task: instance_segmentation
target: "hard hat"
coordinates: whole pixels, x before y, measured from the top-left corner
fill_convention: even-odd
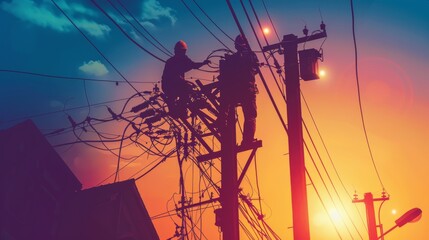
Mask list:
[[[235,38],[235,44],[238,45],[246,45],[246,41],[247,42],[244,36],[240,34]]]
[[[183,40],[179,40],[181,41],[178,41],[175,45],[174,49],[177,50],[187,50],[188,48],[187,44]]]
[[[247,49],[247,42],[246,38],[242,35],[241,34],[239,35],[235,38],[234,44],[235,42],[235,47],[238,51],[242,51],[246,49]]]

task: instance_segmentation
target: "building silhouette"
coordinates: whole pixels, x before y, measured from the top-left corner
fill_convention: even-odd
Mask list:
[[[37,128],[32,121],[28,120],[8,129],[0,131],[0,240],[24,240],[32,239],[36,240],[65,239],[109,239],[116,240],[159,239],[136,187],[134,180],[130,180],[89,189],[81,190],[82,185],[65,163]]]

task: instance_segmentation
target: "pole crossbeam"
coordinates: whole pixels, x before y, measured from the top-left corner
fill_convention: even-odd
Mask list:
[[[364,198],[362,199],[357,199],[356,195],[352,202],[355,203],[364,203],[366,208],[367,223],[368,229],[369,240],[376,240],[378,239],[377,234],[377,225],[375,216],[374,203],[375,202],[380,201],[384,201],[389,200],[389,196],[384,196],[384,195],[380,198],[373,198],[373,194],[369,192],[364,194]]]

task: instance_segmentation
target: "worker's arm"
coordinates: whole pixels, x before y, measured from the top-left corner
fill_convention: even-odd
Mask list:
[[[193,62],[193,67],[191,68],[196,69],[197,69],[203,66],[204,65],[208,64],[212,61],[208,60],[204,60],[203,62]]]

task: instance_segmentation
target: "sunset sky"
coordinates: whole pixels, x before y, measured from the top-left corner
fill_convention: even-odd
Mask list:
[[[385,230],[395,225],[394,221],[411,208],[417,207],[423,209],[423,217],[419,222],[406,225],[388,234],[385,239],[427,239],[429,196],[427,191],[429,164],[429,85],[428,72],[429,40],[429,0],[359,0],[354,2],[359,77],[363,114],[371,150],[381,181],[378,177],[367,146],[361,120],[356,82],[350,1],[322,1],[252,0],[263,27],[268,29],[266,36],[270,44],[278,42],[275,29],[281,37],[287,34],[303,36],[302,29],[306,26],[310,32],[317,31],[322,20],[326,24],[328,38],[310,42],[298,49],[323,47],[324,61],[318,64],[327,74],[317,81],[300,82],[305,101],[302,106],[303,119],[311,135],[303,134],[319,169],[323,167],[317,155],[319,153],[335,188],[330,183],[324,170],[321,174],[335,200],[330,199],[308,153],[306,153],[306,166],[342,239],[362,239],[367,239],[364,205],[350,202],[355,191],[361,199],[366,192],[372,192],[375,197],[381,197],[383,186],[391,198],[381,207],[381,220]],[[135,45],[90,1],[55,1],[73,20],[85,35],[104,55],[106,59],[84,38],[50,0],[0,0],[0,129],[5,129],[31,117],[44,134],[70,127],[67,115],[80,122],[87,116],[103,118],[109,116],[105,105],[117,110],[122,108],[124,101],[111,102],[88,108],[88,103],[94,104],[129,98],[135,92],[121,77],[110,63],[140,91],[151,90],[160,80],[164,64]],[[292,239],[292,222],[287,137],[279,121],[261,81],[258,76],[258,117],[256,137],[263,141],[263,147],[257,151],[258,178],[266,221],[282,239]],[[189,47],[187,54],[193,60],[202,61],[214,50],[224,48],[193,16],[180,0],[122,0],[128,9],[152,35],[170,51],[178,40],[185,40]],[[86,188],[93,187],[115,171],[116,156],[81,144],[55,148]],[[177,160],[173,159],[161,165],[147,176],[137,181],[140,193],[151,216],[173,209],[172,195],[179,192]],[[183,0],[196,15],[226,46],[233,49],[233,42],[210,22],[195,3],[203,9],[225,33],[233,38],[239,33],[225,0]],[[326,240],[339,238],[313,187],[309,183],[308,194],[310,228],[312,240]],[[169,57],[149,43],[124,20],[107,1],[98,0],[101,7],[137,42],[161,59],[165,60]],[[260,50],[239,0],[231,1],[253,50]],[[265,65],[262,70],[285,120],[286,106],[268,69]],[[170,218],[153,220],[161,239],[172,237],[175,229]],[[121,171],[121,180],[129,178],[154,158],[145,156]],[[243,190],[256,198],[256,174],[252,165]],[[50,75],[119,81],[118,85],[113,82],[88,81],[23,74],[16,71]],[[219,239],[218,229],[213,226],[213,214],[207,213],[207,239]],[[74,141],[74,136],[70,133],[47,138],[54,145]],[[205,84],[217,74],[192,71],[187,74],[188,79],[201,78]],[[116,134],[121,132],[120,125],[112,121],[104,126],[103,131]],[[257,26],[248,1],[244,0],[253,22]],[[267,6],[275,28],[271,25],[263,4]],[[260,62],[265,61],[261,52],[256,52]],[[282,66],[283,55],[275,55]],[[257,33],[262,41],[262,31],[256,27]],[[335,189],[340,194],[341,204],[335,194]],[[133,151],[126,151],[126,155],[133,156]],[[113,182],[112,177],[102,184]],[[317,152],[311,143],[313,139]]]

